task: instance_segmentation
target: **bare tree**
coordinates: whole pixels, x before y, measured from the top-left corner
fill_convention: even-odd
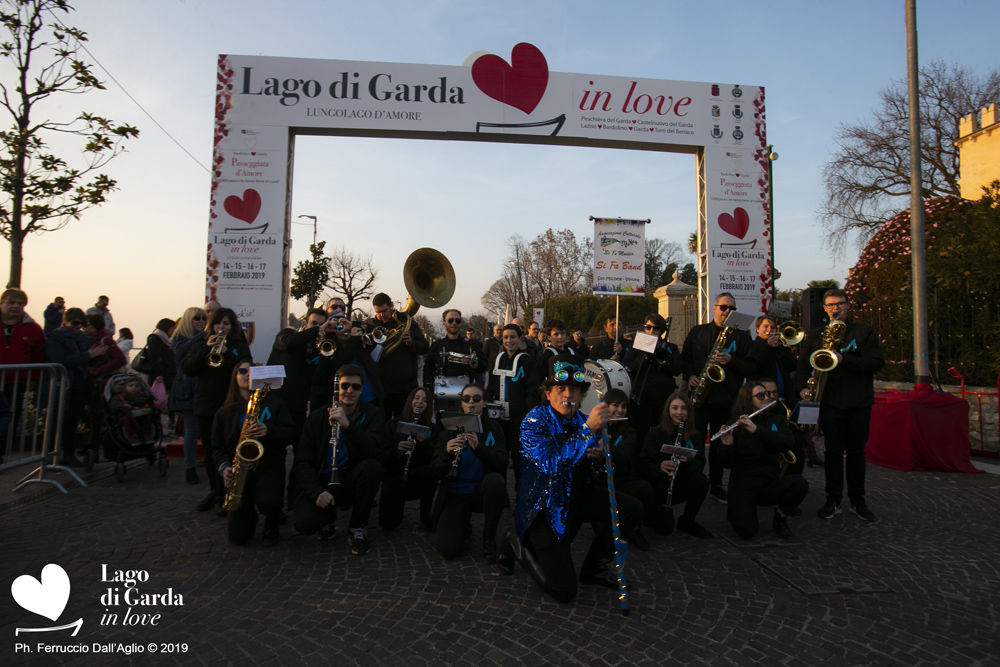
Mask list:
[[[651,293],[658,287],[669,282],[671,278],[665,274],[667,267],[678,264],[684,257],[684,251],[680,243],[674,242],[668,242],[663,239],[655,238],[646,240],[645,265],[645,284],[647,293]]]
[[[857,235],[858,246],[863,246],[882,225],[909,202],[911,188],[908,88],[906,80],[896,80],[879,92],[880,103],[869,120],[840,127],[836,140],[840,147],[825,168],[826,201],[818,210],[834,252],[843,253],[850,237]],[[920,71],[920,108],[923,196],[959,195],[959,155],[955,143],[960,117],[978,113],[981,108],[1000,99],[1000,69],[994,69],[981,76],[966,68],[934,61]]]
[[[0,46],[0,55],[12,66],[13,90],[0,82],[0,107],[13,124],[0,137],[0,234],[10,242],[11,261],[8,287],[20,286],[23,257],[23,243],[28,234],[59,230],[86,210],[104,202],[108,193],[116,188],[116,181],[97,171],[124,150],[122,142],[138,136],[137,128],[85,112],[70,120],[39,119],[38,104],[52,102],[47,108],[52,111],[69,104],[48,99],[105,89],[79,55],[87,33],[59,23],[55,11],[67,13],[72,9],[65,0],[4,0],[0,21],[7,34]],[[49,151],[45,140],[56,136],[78,138],[83,141],[81,165],[75,167]]]
[[[349,313],[360,309],[355,307],[355,303],[372,298],[375,293],[374,286],[378,277],[378,269],[375,265],[371,255],[362,255],[341,246],[330,257],[329,274],[324,286],[344,299]]]

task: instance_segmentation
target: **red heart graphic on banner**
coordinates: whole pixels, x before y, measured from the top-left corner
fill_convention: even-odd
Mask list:
[[[546,60],[538,48],[528,43],[519,43],[511,51],[511,65],[499,57],[491,54],[480,56],[472,65],[471,71],[474,82],[483,93],[492,98],[529,114],[536,108],[546,90],[549,74]]]
[[[599,123],[597,127],[600,129],[602,128],[602,125],[600,124]]]
[[[737,207],[732,216],[725,212],[718,217],[718,224],[723,231],[742,240],[745,237],[749,227],[749,217],[746,211],[742,207]]]
[[[251,225],[256,218],[261,208],[261,199],[259,193],[253,189],[246,189],[242,199],[234,195],[227,197],[224,201],[224,209],[233,217],[244,221]]]

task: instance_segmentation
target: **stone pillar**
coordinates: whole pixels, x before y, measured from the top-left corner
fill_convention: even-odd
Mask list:
[[[671,318],[671,322],[668,340],[681,347],[688,333],[698,322],[698,288],[680,281],[676,270],[672,282],[655,290],[654,295],[658,301],[658,313],[665,318]]]

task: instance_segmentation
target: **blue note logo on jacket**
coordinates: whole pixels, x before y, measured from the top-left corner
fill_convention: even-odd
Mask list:
[[[841,353],[845,353],[857,350],[857,344],[856,340],[852,340],[849,344],[840,350]]]
[[[492,432],[490,432],[484,444],[485,447],[491,447],[495,445],[495,440]]]
[[[735,339],[731,343],[723,349],[722,352],[731,355],[735,352],[737,348]]]

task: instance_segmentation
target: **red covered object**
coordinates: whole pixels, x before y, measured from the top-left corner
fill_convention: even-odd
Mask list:
[[[917,384],[912,392],[876,392],[869,437],[866,447],[866,461],[890,468],[907,471],[927,471],[977,473],[983,472],[973,466],[970,459],[969,424],[968,418],[969,406],[965,400],[946,393],[934,393],[928,384]]]

